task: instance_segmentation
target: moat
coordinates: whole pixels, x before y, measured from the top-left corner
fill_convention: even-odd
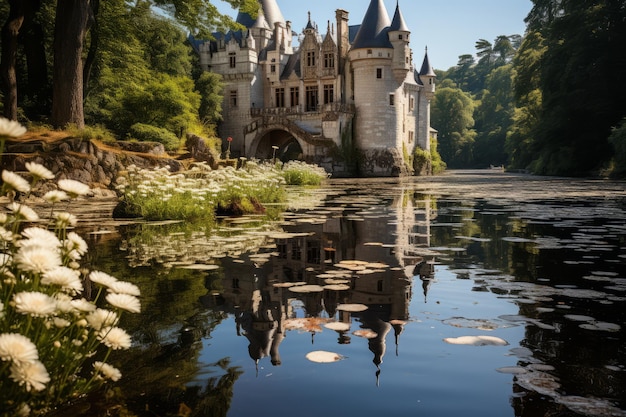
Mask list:
[[[126,317],[125,327],[133,334],[134,348],[113,358],[123,374],[112,403],[124,404],[110,409],[108,415],[167,416],[392,416],[626,416],[626,183],[613,181],[538,177],[489,171],[451,171],[440,176],[391,179],[334,179],[320,188],[295,190],[284,213],[271,220],[259,216],[224,218],[213,228],[180,224],[113,221],[88,223],[84,231],[90,243],[91,265],[137,284],[142,290],[142,314]],[[74,405],[73,415],[100,416],[104,399],[97,398],[88,411],[85,404]]]

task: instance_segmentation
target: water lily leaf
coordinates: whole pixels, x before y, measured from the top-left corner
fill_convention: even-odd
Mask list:
[[[367,329],[358,329],[360,330],[355,330],[352,334],[356,336],[361,337],[368,339],[372,339],[377,337],[379,333],[374,332],[373,330]]]
[[[337,353],[326,351],[314,351],[307,353],[305,357],[311,362],[320,363],[333,363],[345,359],[345,357]]]
[[[361,312],[367,310],[368,308],[366,305],[362,304],[339,304],[336,309],[340,311],[355,312]]]
[[[455,338],[446,338],[442,339],[447,343],[452,344],[464,345],[481,346],[491,345],[496,346],[504,346],[509,344],[505,340],[494,336],[478,335],[480,336],[463,336]]]
[[[288,288],[289,290],[290,291],[298,293],[308,293],[321,292],[325,289],[322,286],[318,285],[302,285],[300,286],[293,286]]]
[[[327,329],[334,330],[340,332],[344,332],[349,331],[351,327],[349,323],[339,322],[331,322],[325,324],[324,327],[329,328]]]

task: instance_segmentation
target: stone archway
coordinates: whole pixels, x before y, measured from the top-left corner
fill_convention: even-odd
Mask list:
[[[304,160],[304,152],[297,138],[291,133],[285,130],[277,129],[266,131],[255,139],[252,157],[259,159],[270,159],[274,157],[278,160],[285,162],[289,160]]]

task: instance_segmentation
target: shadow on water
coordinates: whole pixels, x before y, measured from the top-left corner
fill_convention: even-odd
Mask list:
[[[333,180],[321,189],[294,190],[289,207],[277,221],[254,217],[226,218],[210,231],[199,225],[148,224],[120,226],[111,235],[91,234],[95,256],[90,265],[132,281],[142,289],[142,314],[126,318],[125,327],[133,331],[134,348],[114,357],[124,376],[119,386],[80,405],[74,415],[163,416],[325,415],[331,407],[334,414],[459,416],[541,416],[626,415],[626,293],[626,187],[620,182],[542,178],[489,171],[461,171],[438,177],[405,179]],[[445,342],[453,340],[470,341],[459,347]]]

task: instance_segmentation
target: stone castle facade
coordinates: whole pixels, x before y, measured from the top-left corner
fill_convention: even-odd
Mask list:
[[[334,176],[392,176],[429,173],[413,171],[412,156],[417,147],[429,152],[431,135],[435,132],[430,126],[430,102],[435,92],[435,75],[426,53],[420,71],[415,71],[411,46],[411,34],[398,4],[391,20],[382,0],[372,0],[361,25],[348,25],[348,11],[337,9],[334,22],[328,21],[323,32],[310,20],[300,36],[294,32],[290,22],[285,20],[275,0],[259,0],[259,12],[256,18],[240,12],[236,19],[246,30],[214,33],[214,41],[190,40],[199,55],[202,68],[222,75],[224,84],[223,120],[218,127],[221,138],[230,138],[230,157],[298,159],[321,165]]]

